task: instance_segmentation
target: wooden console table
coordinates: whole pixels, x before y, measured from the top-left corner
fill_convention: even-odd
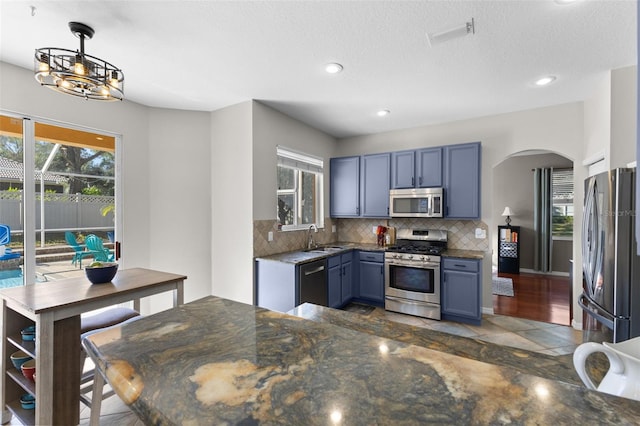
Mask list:
[[[120,270],[111,283],[93,285],[84,277],[29,285],[0,291],[2,302],[2,336],[0,347],[3,359],[0,389],[2,408],[2,423],[9,422],[10,416],[7,409],[24,424],[53,425],[74,425],[79,423],[80,372],[80,315],[85,312],[134,300],[134,309],[139,310],[139,298],[173,290],[173,301],[174,307],[184,303],[183,283],[187,276],[139,268]],[[10,354],[18,350],[24,350],[36,359],[36,379],[35,383],[24,378],[11,362]],[[30,393],[36,397],[36,410],[23,410],[19,402],[20,396],[25,393]],[[26,342],[21,340],[20,330],[29,325],[36,325],[36,342]]]

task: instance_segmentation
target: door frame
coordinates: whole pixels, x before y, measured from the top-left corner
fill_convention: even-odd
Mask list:
[[[31,115],[18,113],[0,109],[0,115],[22,120],[23,130],[23,169],[24,173],[23,180],[23,203],[25,207],[23,213],[23,238],[24,244],[23,279],[24,284],[28,284],[25,277],[36,277],[35,251],[36,247],[35,187],[34,168],[35,146],[35,124],[39,123],[81,131],[101,134],[113,137],[115,141],[115,192],[114,239],[118,247],[123,240],[123,224],[122,215],[123,211],[122,178],[122,135],[114,132]],[[31,208],[26,208],[28,203]]]

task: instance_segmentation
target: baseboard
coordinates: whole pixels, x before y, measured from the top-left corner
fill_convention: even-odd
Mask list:
[[[531,273],[531,274],[550,275],[557,276],[568,277],[570,276],[570,272],[558,272],[560,271],[545,272],[528,269],[522,268],[520,268],[520,272]]]
[[[574,317],[571,324],[574,329],[578,330],[582,330],[582,322],[577,321]]]

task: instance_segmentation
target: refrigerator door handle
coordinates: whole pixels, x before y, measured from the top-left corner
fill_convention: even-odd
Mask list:
[[[592,316],[612,330],[614,329],[614,323],[615,317],[598,307],[596,307],[597,311],[595,311],[590,307],[595,305],[582,293],[578,300],[578,303],[581,307],[587,314]]]

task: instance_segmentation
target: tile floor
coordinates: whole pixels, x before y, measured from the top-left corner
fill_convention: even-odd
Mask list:
[[[446,321],[435,321],[386,311],[380,308],[376,308],[368,315],[373,315],[393,321],[462,336],[551,355],[563,355],[572,353],[577,346],[582,343],[582,333],[570,327],[505,316],[493,315],[483,315],[482,326],[474,326]],[[104,426],[139,426],[144,425],[127,407],[118,397],[114,396],[103,401],[101,413],[100,424]],[[90,409],[81,404],[80,425],[89,425]],[[13,419],[8,425],[22,425]]]
[[[519,348],[550,355],[564,355],[573,353],[576,347],[582,343],[582,332],[571,327],[506,316],[484,314],[481,327],[446,321],[439,321],[426,319],[385,311],[379,307],[371,314],[383,317],[389,320],[435,330],[461,336],[473,338],[497,344]]]

